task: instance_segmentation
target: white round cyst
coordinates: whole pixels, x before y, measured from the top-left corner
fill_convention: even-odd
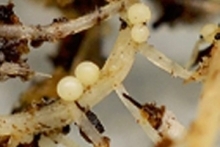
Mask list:
[[[218,25],[214,24],[208,24],[206,25],[201,29],[200,34],[206,42],[211,43],[213,42],[216,30],[218,29]]]
[[[129,21],[133,24],[138,24],[146,22],[150,20],[151,16],[151,12],[149,8],[149,7],[142,3],[136,3],[134,4],[129,8],[127,14],[128,12],[128,17]]]
[[[131,30],[131,36],[132,40],[138,43],[142,43],[146,41],[147,41],[147,40],[149,36],[149,32],[148,28],[144,25],[140,24],[136,25],[134,25]]]
[[[82,62],[76,67],[75,71],[75,75],[83,84],[84,85],[86,86],[94,84],[98,79],[100,74],[100,70],[98,66],[92,62],[88,61],[83,61],[85,62]]]
[[[72,76],[67,76],[63,78],[58,82],[57,87],[57,92],[58,94],[63,100],[68,101],[72,101],[76,100],[82,95],[83,91],[83,86],[81,82],[76,78]]]

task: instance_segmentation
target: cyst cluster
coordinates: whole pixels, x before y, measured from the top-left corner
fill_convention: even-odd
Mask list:
[[[67,76],[61,79],[58,84],[57,87],[57,92],[58,94],[63,100],[68,101],[73,101],[79,99],[82,94],[84,90],[84,88],[94,84],[98,79],[99,78],[100,70],[98,66],[92,62],[88,61],[84,61],[79,64],[76,68],[74,72],[75,76]],[[151,14],[149,8],[145,5],[141,3],[134,3],[128,10],[128,19],[132,25],[131,32],[131,37],[135,43],[142,43],[146,41],[148,39],[149,35],[149,31],[147,27],[146,28],[146,23],[150,20],[151,16]]]
[[[78,99],[83,93],[85,87],[93,84],[98,80],[100,72],[100,70],[98,66],[92,62],[88,61],[83,61],[85,62],[82,62],[76,67],[75,72],[75,76],[67,76],[63,78],[58,82],[57,87],[57,92],[58,94],[63,100],[68,101],[74,101]]]
[[[146,23],[150,20],[151,16],[151,13],[149,7],[142,3],[134,3],[128,10],[127,14],[128,19],[133,26],[131,30],[131,38],[132,38],[134,42],[141,43],[145,42],[148,39],[149,35],[149,31],[147,27],[146,28]]]

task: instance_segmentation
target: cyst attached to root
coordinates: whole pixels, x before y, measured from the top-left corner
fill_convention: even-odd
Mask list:
[[[136,3],[134,4],[129,8],[127,14],[128,12],[128,17],[129,21],[133,24],[137,24],[144,23],[150,20],[151,16],[151,13],[149,7],[142,3]]]
[[[68,101],[72,101],[76,100],[82,95],[83,91],[83,87],[82,83],[78,79],[73,76],[67,76],[63,78],[58,82],[57,88],[57,92],[58,94],[63,100]]]
[[[149,36],[149,31],[147,27],[141,24],[137,24],[139,25],[134,25],[131,30],[131,37],[133,40],[134,41],[138,43],[142,43],[146,41],[147,41],[147,40]]]
[[[83,61],[85,62],[82,62],[76,67],[75,71],[75,75],[83,84],[84,85],[86,86],[94,84],[98,79],[100,74],[100,70],[98,66],[92,62],[88,61]]]
[[[206,25],[201,29],[200,34],[206,42],[211,43],[212,43],[215,35],[215,33],[218,28],[219,27],[215,24],[208,24]]]

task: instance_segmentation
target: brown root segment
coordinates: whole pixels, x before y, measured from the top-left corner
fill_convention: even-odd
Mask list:
[[[219,112],[220,104],[220,93],[219,89],[220,85],[220,66],[219,62],[220,56],[220,44],[217,40],[215,43],[214,50],[212,51],[215,51],[211,59],[210,60],[210,64],[208,69],[207,76],[205,80],[197,112],[197,116],[194,122],[192,123],[187,135],[186,140],[185,142],[187,147],[209,147],[213,146],[215,141],[216,141],[218,132],[219,130],[219,124],[220,110]]]
[[[15,38],[9,38],[5,36],[1,36],[3,37],[0,37],[0,81],[6,80],[10,78],[19,77],[23,80],[28,80],[31,76],[32,78],[34,71],[30,70],[29,66],[26,62],[27,59],[21,57],[29,52],[28,41],[27,39]],[[14,5],[12,3],[8,3],[8,5],[0,5],[0,25],[9,25],[7,26],[14,25],[22,25],[22,24],[19,20],[19,19],[15,14],[13,10]]]

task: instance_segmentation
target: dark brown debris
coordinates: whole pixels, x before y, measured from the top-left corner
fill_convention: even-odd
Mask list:
[[[32,142],[30,143],[22,144],[20,144],[16,147],[39,147],[39,144],[38,143],[40,139],[41,135],[42,134],[38,134],[34,135],[34,138]]]
[[[119,19],[121,23],[120,30],[126,29],[125,28],[129,25],[125,22],[127,21],[125,21],[121,18],[119,18]]]
[[[103,133],[105,131],[104,127],[94,112],[90,111],[88,111],[87,110],[86,115],[89,120],[95,127],[99,133]]]
[[[28,46],[27,45],[27,40],[20,40],[14,39],[16,40],[4,38],[0,38],[0,51],[4,56],[4,61],[9,62],[15,62],[13,63],[23,62],[22,57],[22,55],[26,54],[29,50]]]
[[[37,39],[39,40],[32,40],[30,43],[31,46],[35,48],[37,48],[41,46],[44,42],[44,40],[43,40]]]
[[[69,21],[68,20],[68,18],[64,17],[59,17],[61,18],[57,18],[53,19],[53,23],[61,23]]]
[[[161,138],[163,139],[154,146],[156,147],[171,147],[173,145],[173,141],[169,138],[165,137],[166,138]]]
[[[218,32],[219,33],[216,33],[215,37],[214,35],[215,40],[220,40],[220,32]]]
[[[84,112],[87,118],[96,129],[99,133],[103,133],[105,131],[104,127],[101,122],[98,118],[96,114],[90,110],[88,110],[84,108],[78,103],[76,102],[77,107],[83,112]]]
[[[14,4],[12,3],[8,3],[8,5],[0,5],[0,23],[10,24],[19,23],[19,21],[18,17],[14,14],[13,10]]]
[[[194,66],[199,65],[197,64],[203,62],[203,58],[206,57],[210,58],[211,56],[211,52],[214,46],[214,44],[212,44],[210,45],[204,49],[200,50],[196,59],[193,65],[191,66]]]
[[[0,147],[7,147],[8,146],[8,142],[10,138],[10,136],[1,136],[0,139]]]
[[[70,125],[67,125],[62,128],[62,132],[65,136],[66,135],[71,131],[71,129]]]
[[[142,108],[143,112],[144,114],[145,112],[144,116],[147,116],[148,121],[149,121],[153,128],[157,129],[156,130],[160,127],[162,123],[162,119],[165,111],[165,106],[157,107],[155,103],[146,103],[145,106],[144,104]]]

